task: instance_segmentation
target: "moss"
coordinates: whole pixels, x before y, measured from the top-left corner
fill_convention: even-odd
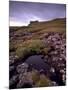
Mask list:
[[[42,40],[36,39],[37,40],[30,39],[32,40],[28,40],[23,43],[22,46],[27,47],[27,46],[30,47],[35,47],[42,48],[43,47],[44,49],[45,45],[44,42]]]
[[[37,70],[33,70],[32,73],[32,79],[34,83],[35,83],[40,80],[40,75],[38,71]]]
[[[42,51],[44,54],[48,54],[48,52],[50,49],[49,45],[48,47],[43,49]]]
[[[16,50],[16,54],[18,57],[23,59],[24,58],[30,53],[30,49],[29,48],[21,47]]]
[[[41,76],[40,80],[36,83],[36,87],[44,87],[49,86],[51,81],[44,75],[42,76]]]
[[[45,48],[45,43],[41,40],[28,40],[28,41],[23,43],[22,45],[17,48],[16,52],[17,56],[21,58],[22,57],[23,58],[27,56],[28,55],[34,54],[38,54],[42,52],[43,48]]]

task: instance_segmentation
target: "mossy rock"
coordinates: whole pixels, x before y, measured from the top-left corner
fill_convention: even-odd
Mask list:
[[[48,54],[48,52],[50,49],[50,47],[46,47],[48,48],[45,48],[41,51],[45,54]]]
[[[45,87],[50,86],[51,81],[44,75],[42,76],[41,76],[40,80],[37,82],[35,86],[38,87]]]
[[[37,70],[33,70],[32,73],[32,79],[34,83],[35,83],[40,80],[40,75],[38,71]]]

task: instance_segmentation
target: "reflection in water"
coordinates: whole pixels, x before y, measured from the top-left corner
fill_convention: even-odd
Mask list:
[[[43,70],[47,72],[50,68],[50,66],[46,63],[44,62],[44,58],[42,58],[42,55],[32,55],[34,56],[29,56],[31,57],[27,58],[25,62],[32,66],[32,68],[39,70]]]

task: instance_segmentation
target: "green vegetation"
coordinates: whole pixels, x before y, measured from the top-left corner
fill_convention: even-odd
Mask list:
[[[17,48],[16,53],[19,58],[23,58],[29,55],[35,54],[39,54],[43,52],[44,53],[46,54],[50,48],[41,40],[29,40],[25,42],[23,44]]]
[[[32,73],[32,79],[34,83],[35,83],[40,80],[40,74],[37,70],[33,70]]]
[[[19,48],[17,48],[16,53],[19,58],[24,58],[30,53],[30,49],[29,48],[21,47]]]
[[[35,84],[35,87],[39,87],[50,86],[51,84],[51,83],[50,79],[43,74],[41,76],[40,73],[36,70],[32,70],[31,74],[32,72],[32,79]]]
[[[40,80],[36,83],[36,87],[43,87],[50,86],[51,81],[44,75],[41,75]]]
[[[43,22],[35,22],[37,23],[33,22],[35,23],[31,23],[27,26],[19,27],[10,27],[10,30],[15,31],[15,33],[19,34],[23,32],[21,31],[26,32],[35,33],[40,32],[44,33],[49,32],[53,32],[51,31],[56,32],[65,32],[66,25],[66,21],[65,18],[63,19],[56,19],[51,21]]]

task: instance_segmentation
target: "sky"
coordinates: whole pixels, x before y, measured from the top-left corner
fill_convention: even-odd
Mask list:
[[[58,18],[65,18],[66,16],[66,5],[64,4],[53,4],[41,3],[25,2],[21,1],[23,2],[17,1],[10,1],[9,4],[9,12],[10,26],[27,26],[30,22],[31,21],[38,21],[36,20],[41,21],[46,21]]]

